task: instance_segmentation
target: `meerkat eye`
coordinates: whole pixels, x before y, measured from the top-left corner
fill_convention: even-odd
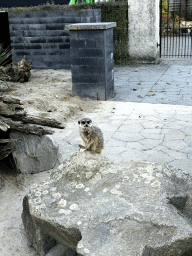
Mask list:
[[[83,126],[85,123],[85,121],[82,121]]]
[[[87,121],[87,124],[90,124],[90,121]]]

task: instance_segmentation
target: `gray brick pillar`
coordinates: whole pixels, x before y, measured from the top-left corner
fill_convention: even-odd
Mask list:
[[[113,49],[113,29],[117,24],[114,22],[104,23],[82,23],[67,25],[66,27],[70,32],[70,43],[71,59],[72,81],[72,96],[89,97],[98,100],[106,100],[113,95],[114,89],[114,72]]]

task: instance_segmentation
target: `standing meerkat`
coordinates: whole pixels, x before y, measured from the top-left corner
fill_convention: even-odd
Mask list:
[[[104,147],[104,141],[102,132],[98,127],[94,126],[91,125],[92,121],[92,120],[88,118],[84,118],[78,121],[79,127],[79,133],[84,143],[86,150],[94,153],[98,153],[100,154]]]

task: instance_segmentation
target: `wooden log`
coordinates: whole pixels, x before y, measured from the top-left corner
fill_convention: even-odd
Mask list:
[[[30,116],[26,115],[27,116],[22,116],[22,117],[18,119],[24,123],[28,123],[35,124],[39,125],[52,127],[57,128],[64,129],[65,127],[62,123],[56,120],[51,118],[47,118],[34,116]]]
[[[38,135],[39,136],[47,134],[53,134],[54,132],[55,131],[49,130],[39,125],[31,124],[24,124],[20,121],[13,121],[12,119],[0,116],[0,121],[4,122],[8,125],[10,126],[10,130],[14,130],[19,131],[30,134]]]
[[[0,96],[0,102],[2,102],[8,104],[16,104],[23,105],[19,99],[10,97],[8,96]]]
[[[57,128],[63,129],[65,128],[62,124],[62,123],[52,118],[46,118],[42,117],[34,116],[27,115],[23,108],[22,104],[19,99],[8,97],[0,97],[0,115],[11,118],[16,121],[21,121],[24,123],[28,123],[35,124],[43,126],[47,126]]]
[[[17,104],[6,104],[2,102],[0,102],[0,115],[8,117],[13,117],[14,119],[19,117],[21,116],[25,116],[26,114],[26,112],[25,112],[23,107],[21,105]]]

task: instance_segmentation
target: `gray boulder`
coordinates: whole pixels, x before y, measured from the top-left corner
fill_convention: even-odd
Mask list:
[[[101,256],[177,256],[192,255],[192,176],[167,166],[156,163],[130,161],[119,164],[114,164],[101,155],[88,152],[74,154],[54,171],[49,178],[40,184],[34,184],[30,190],[28,195],[24,198],[22,218],[29,243],[43,256],[51,249],[45,246],[50,238],[69,247],[80,255]]]
[[[19,171],[24,174],[29,173],[37,173],[43,171],[49,170],[55,167],[57,163],[58,159],[58,146],[54,141],[50,135],[37,136],[20,132],[11,132],[10,135],[11,138],[18,139],[18,141],[14,142],[14,146],[15,150],[12,154],[15,167],[15,169]]]

